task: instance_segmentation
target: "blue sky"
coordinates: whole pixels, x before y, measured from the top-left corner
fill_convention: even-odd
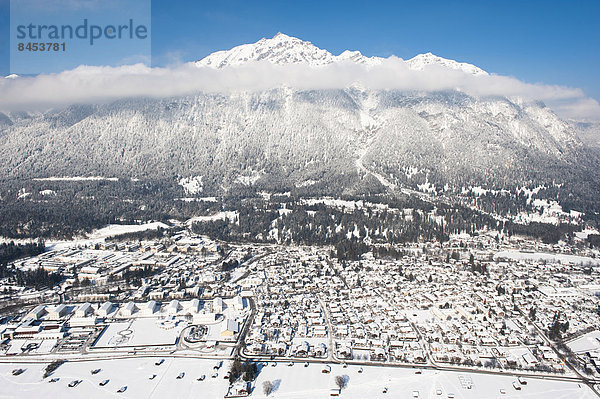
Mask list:
[[[528,82],[565,85],[583,88],[588,95],[600,100],[600,1],[558,1],[554,0],[498,1],[481,0],[473,1],[401,1],[378,2],[356,1],[230,1],[165,1],[153,0],[153,60],[160,66],[178,57],[184,61],[199,59],[215,51],[273,36],[279,31],[307,40],[336,54],[346,49],[360,50],[365,55],[389,56],[393,54],[406,59],[418,54],[430,51],[439,56],[472,63],[490,72],[513,76]]]
[[[215,51],[273,36],[280,31],[309,41],[336,54],[346,49],[360,50],[365,55],[388,56],[393,54],[406,59],[417,54],[430,51],[440,56],[474,64],[492,73],[513,76],[527,82],[563,85],[582,88],[588,95],[600,100],[600,1],[536,1],[465,1],[396,1],[372,3],[364,1],[247,1],[230,0],[208,1],[169,1],[153,0],[152,5],[152,64],[160,66],[199,59]],[[0,74],[8,74],[8,0],[0,0]]]

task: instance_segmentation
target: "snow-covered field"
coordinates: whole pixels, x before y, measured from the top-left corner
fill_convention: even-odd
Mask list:
[[[217,198],[213,196],[209,197],[190,197],[178,198],[174,199],[177,201],[190,202],[217,202]]]
[[[193,224],[195,222],[207,222],[219,220],[227,220],[231,223],[236,222],[238,217],[238,213],[234,211],[223,211],[212,215],[204,216],[198,216],[188,219],[186,223],[189,225]]]
[[[357,371],[362,367],[333,365],[330,374],[321,373],[321,364],[311,364],[305,368],[301,363],[290,367],[285,363],[280,363],[275,367],[263,366],[255,385],[252,397],[264,398],[262,387],[264,381],[272,381],[276,388],[270,398],[328,398],[336,375],[345,376],[348,384],[340,397],[353,399],[376,398],[413,398],[413,392],[418,391],[419,398],[447,398],[450,393],[457,399],[515,398],[540,399],[550,398],[554,399],[595,398],[595,394],[585,385],[571,382],[527,378],[527,384],[518,392],[512,386],[515,377],[480,374],[425,370],[418,376],[413,369],[373,367],[362,366],[363,374]],[[229,362],[224,362],[217,378],[210,378],[217,360],[166,358],[165,362],[159,366],[154,365],[158,358],[137,358],[133,359],[69,362],[59,367],[51,377],[41,380],[45,364],[0,364],[0,397],[39,398],[95,398],[112,397],[135,398],[222,398],[227,390],[228,382],[222,378],[229,368]],[[11,372],[16,368],[25,368],[25,373],[14,377]],[[72,388],[67,385],[74,380],[83,380],[78,386]],[[205,381],[196,381],[201,374],[207,375]],[[128,388],[122,393],[115,392],[124,385]],[[93,376],[90,371],[98,368],[102,370]],[[49,378],[60,378],[57,382],[49,383]],[[98,383],[107,379],[108,383],[103,387]],[[177,379],[179,373],[184,373],[183,378]],[[470,389],[463,387],[469,384],[473,385]],[[387,388],[388,392],[384,394],[382,388]],[[155,379],[148,379],[155,373]]]
[[[597,330],[590,333],[584,335],[572,341],[568,344],[572,351],[578,353],[596,351],[600,349],[600,331]]]
[[[569,263],[581,265],[600,265],[600,260],[588,257],[564,254],[546,253],[537,252],[533,253],[516,251],[502,251],[495,254],[493,259],[506,258],[517,260],[544,260],[550,262],[559,262],[565,264],[569,264]]]
[[[422,374],[416,375],[414,369],[370,367],[363,366],[364,373],[358,373],[359,366],[350,366],[345,369],[338,365],[333,365],[331,374],[322,374],[320,366],[312,363],[307,369],[298,364],[290,368],[282,364],[274,368],[270,367],[265,368],[258,378],[257,385],[261,388],[263,380],[280,381],[279,388],[274,397],[283,398],[328,398],[328,389],[335,386],[333,381],[336,375],[347,376],[348,385],[342,394],[342,398],[413,398],[413,391],[419,391],[419,398],[446,398],[452,393],[456,399],[467,398],[479,399],[503,397],[508,398],[591,398],[596,396],[587,387],[572,383],[527,379],[528,383],[520,392],[514,390],[511,383],[517,379],[509,376],[494,376],[488,375],[424,370]],[[462,388],[459,376],[472,382],[472,389]],[[382,388],[388,388],[388,392],[384,394]],[[500,394],[501,389],[505,390],[506,394]],[[443,394],[437,395],[438,388]]]
[[[126,225],[112,224],[100,229],[96,230],[89,235],[89,239],[103,239],[111,236],[123,234],[128,233],[139,232],[149,230],[156,230],[159,228],[167,229],[169,226],[163,223],[159,222],[152,222],[136,225]]]
[[[166,229],[170,227],[162,222],[150,222],[137,225],[128,225],[110,224],[103,228],[96,230],[89,234],[87,238],[83,238],[67,241],[54,241],[50,240],[46,242],[47,249],[60,249],[67,248],[74,245],[86,245],[104,241],[106,238],[117,235],[128,233],[139,232],[149,230],[156,230],[160,228]]]
[[[302,199],[301,202],[302,203],[310,206],[320,204],[324,204],[325,206],[337,208],[345,208],[351,211],[355,209],[365,209],[366,207],[378,209],[383,210],[396,210],[392,208],[390,209],[388,205],[384,204],[379,204],[368,202],[362,201],[364,200],[352,201],[332,198],[330,197],[324,197],[322,198],[314,198]]]
[[[176,320],[170,323],[168,328],[159,326],[160,319],[154,318],[138,318],[129,322],[111,323],[103,333],[94,347],[142,346],[149,345],[174,345],[184,324],[180,321]]]
[[[600,233],[597,229],[591,228],[587,228],[579,232],[575,232],[575,236],[579,239],[582,240],[586,240],[590,234],[596,234],[594,235],[600,234]]]
[[[214,379],[210,378],[216,360],[176,359],[167,359],[159,367],[154,364],[160,358],[129,359],[75,362],[68,362],[59,367],[48,379],[42,380],[45,364],[0,364],[0,397],[5,398],[97,398],[112,397],[135,398],[222,398],[227,390],[227,385],[222,376],[225,372],[223,368],[219,371],[219,378]],[[12,376],[12,370],[16,368],[25,368],[25,372],[18,376]],[[77,387],[67,387],[72,380],[83,380]],[[207,378],[203,381],[195,380],[203,373]],[[93,376],[90,371],[98,368],[102,370]],[[104,387],[98,384],[106,379],[110,380]],[[126,391],[120,394],[116,391],[126,386]],[[181,372],[186,373],[182,379],[176,379]],[[52,378],[61,378],[53,383],[48,382]],[[153,380],[149,379],[153,374],[157,375]]]

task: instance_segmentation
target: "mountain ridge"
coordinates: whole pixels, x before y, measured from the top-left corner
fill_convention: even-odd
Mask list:
[[[217,51],[194,63],[198,66],[205,66],[219,69],[227,67],[243,65],[251,62],[266,61],[277,65],[300,64],[307,64],[313,67],[318,67],[346,61],[369,66],[378,65],[386,58],[378,57],[366,57],[358,50],[346,50],[336,56],[326,50],[318,48],[310,42],[279,32],[272,38],[263,38],[254,43],[236,46],[229,50]],[[488,75],[488,73],[473,65],[443,58],[429,53],[424,53],[405,61],[401,59],[410,69],[421,70],[431,65],[458,70],[475,75]]]

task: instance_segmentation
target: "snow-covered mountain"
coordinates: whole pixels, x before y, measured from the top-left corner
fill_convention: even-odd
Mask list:
[[[318,188],[323,193],[367,192],[405,188],[449,195],[470,186],[496,190],[520,187],[551,187],[563,191],[584,190],[591,195],[600,194],[599,159],[579,139],[572,125],[563,121],[543,104],[499,97],[475,97],[456,90],[425,92],[371,89],[354,85],[342,89],[312,90],[279,87],[257,92],[197,93],[193,95],[161,99],[132,98],[101,105],[78,105],[42,113],[0,113],[0,175],[10,179],[56,176],[109,176],[170,179],[175,182],[200,176],[204,189],[226,189],[241,183],[285,190],[300,187],[304,190]],[[197,62],[198,66],[219,69],[256,61],[272,62],[282,66],[304,63],[317,68],[337,62],[353,62],[373,65],[383,60],[348,51],[337,56],[299,39],[279,34],[273,38],[215,53]],[[487,73],[475,66],[441,58],[428,53],[404,62],[416,71],[431,66],[460,70],[468,74],[483,75]]]
[[[266,61],[279,65],[294,64],[307,64],[314,67],[318,67],[340,62],[354,62],[359,64],[372,65],[380,64],[383,58],[379,57],[366,57],[358,51],[347,50],[336,56],[326,50],[318,48],[310,42],[279,33],[270,39],[264,38],[255,43],[240,45],[229,50],[216,52],[196,62],[196,65],[217,68],[241,65],[251,62]],[[447,68],[461,70],[467,73],[477,75],[488,75],[485,71],[473,65],[446,59],[428,53],[418,55],[411,59],[404,61],[410,69],[421,70],[430,65],[436,65]]]
[[[226,51],[219,51],[212,54],[197,62],[197,66],[207,66],[217,68],[221,68],[238,65],[254,61],[261,61],[265,60],[277,64],[282,65],[294,63],[307,63],[313,66],[322,66],[334,62],[335,57],[327,51],[316,47],[312,43],[279,33],[270,39],[264,38],[253,44],[246,44],[238,46]]]
[[[378,183],[416,187],[429,182],[439,188],[447,184],[458,188],[471,185],[491,187],[550,184],[561,177],[553,173],[560,166],[565,174],[579,165],[577,160],[584,148],[570,125],[562,121],[548,109],[537,104],[517,104],[502,98],[477,99],[459,92],[413,93],[357,89],[297,91],[288,87],[258,93],[208,94],[159,100],[131,99],[100,106],[74,106],[63,110],[31,115],[8,114],[0,128],[0,172],[7,177],[70,176],[76,168],[78,175],[127,176],[133,177],[208,176],[204,181],[228,185],[242,176],[259,175],[268,180],[296,185],[308,180],[319,181],[328,176],[361,179],[367,176],[386,176]]]
[[[427,53],[418,55],[409,60],[406,61],[410,68],[416,70],[421,70],[430,65],[436,65],[451,69],[460,70],[467,73],[475,75],[488,75],[487,72],[471,64],[459,62],[442,58],[431,53]]]

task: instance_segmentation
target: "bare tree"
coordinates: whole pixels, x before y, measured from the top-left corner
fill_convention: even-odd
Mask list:
[[[346,379],[342,376],[339,375],[335,377],[335,383],[340,389],[341,390],[345,388],[346,384]]]
[[[44,373],[43,378],[46,378],[51,374],[60,366],[66,361],[64,360],[55,360],[46,366]]]
[[[265,381],[263,384],[263,390],[266,396],[268,396],[273,392],[274,388],[274,386],[272,382],[270,381]]]

